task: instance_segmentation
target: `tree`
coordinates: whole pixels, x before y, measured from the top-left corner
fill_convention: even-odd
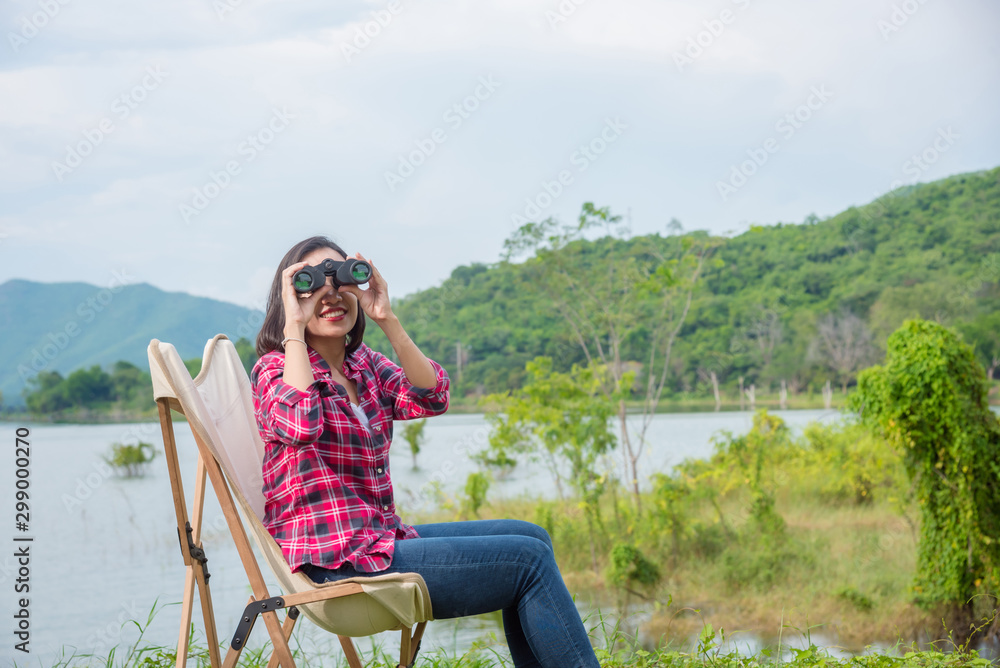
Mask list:
[[[815,347],[827,366],[841,377],[842,390],[846,396],[848,383],[857,371],[867,364],[872,355],[872,336],[867,326],[860,318],[849,311],[843,310],[837,315],[828,314],[818,323]]]
[[[914,586],[917,602],[926,607],[945,604],[957,610],[963,623],[975,618],[975,600],[986,600],[992,607],[1000,584],[1000,456],[1000,422],[987,406],[987,380],[970,347],[961,341],[954,331],[931,321],[910,320],[889,337],[885,364],[859,373],[858,390],[849,401],[865,422],[884,434],[901,453],[914,487],[921,514],[918,566]],[[956,624],[956,633],[963,634],[966,624]],[[975,599],[976,594],[988,594],[985,598]]]
[[[637,509],[641,511],[637,465],[646,443],[645,438],[668,377],[674,345],[688,314],[699,277],[715,242],[707,238],[679,237],[671,247],[674,254],[665,256],[660,245],[650,242],[629,245],[611,261],[591,256],[585,235],[601,228],[607,237],[626,238],[629,232],[619,216],[585,202],[576,225],[564,226],[554,219],[522,225],[505,243],[505,260],[530,251],[535,256],[524,265],[532,283],[542,289],[569,329],[570,337],[582,351],[589,365],[605,368],[599,391],[615,405],[623,451],[625,477],[632,487]],[[627,402],[635,375],[628,368],[626,354],[630,341],[640,337],[644,345],[636,348],[646,358],[641,418],[635,428],[626,420]]]
[[[78,369],[70,374],[65,381],[65,392],[68,399],[74,406],[89,406],[93,404],[111,401],[113,397],[113,387],[111,376],[104,372],[99,366],[95,365],[86,369]]]
[[[522,390],[504,395],[493,395],[484,399],[493,405],[491,421],[499,427],[489,435],[493,461],[509,461],[511,452],[526,453],[546,463],[562,496],[563,482],[567,481],[581,498],[588,525],[592,562],[596,573],[596,531],[602,527],[599,500],[606,486],[607,477],[598,470],[599,458],[615,446],[615,437],[608,424],[614,414],[614,406],[603,397],[600,390],[608,371],[594,364],[588,367],[574,366],[568,374],[553,371],[551,359],[542,357],[527,364],[528,380]]]
[[[236,350],[247,373],[250,374],[258,358],[254,344],[244,337],[240,337],[234,344]]]
[[[24,392],[25,401],[29,411],[36,414],[48,414],[62,410],[72,405],[72,401],[67,395],[63,377],[58,371],[42,371],[29,380]]]
[[[404,422],[403,431],[403,436],[409,445],[412,457],[412,470],[418,470],[417,458],[423,442],[425,438],[426,419],[412,420]]]
[[[150,385],[149,375],[130,362],[124,361],[118,361],[113,366],[110,378],[112,387],[112,395],[117,401],[127,402],[136,398],[141,394],[144,397],[149,397],[148,389]]]
[[[1000,365],[1000,310],[978,316],[974,321],[962,325],[961,330],[966,340],[974,347],[977,358],[986,369],[987,378],[991,383],[994,379],[996,370]]]

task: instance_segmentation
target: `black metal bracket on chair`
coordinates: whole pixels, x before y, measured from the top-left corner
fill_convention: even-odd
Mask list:
[[[186,551],[189,556],[200,564],[203,569],[206,585],[210,578],[210,574],[207,568],[207,557],[204,549],[195,545],[193,538],[193,529],[190,522],[185,522],[185,528],[187,540],[187,544],[185,547],[185,542],[181,536],[178,528],[178,537],[182,554]]]
[[[285,608],[285,603],[281,597],[274,597],[258,601],[250,602],[246,607],[231,644],[232,649],[241,650],[244,645],[256,619],[259,614]],[[299,610],[293,605],[288,611],[288,615],[294,619],[298,616]]]

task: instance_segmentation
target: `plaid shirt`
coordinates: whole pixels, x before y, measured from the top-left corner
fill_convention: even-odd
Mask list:
[[[449,379],[443,368],[431,361],[438,378],[434,387],[420,390],[408,382],[402,369],[363,344],[344,360],[343,374],[356,382],[359,404],[369,419],[371,432],[357,418],[344,387],[332,379],[329,365],[313,348],[307,349],[315,380],[306,393],[283,382],[284,354],[275,350],[258,359],[251,376],[254,393],[255,418],[266,448],[263,462],[264,524],[281,547],[293,572],[308,564],[334,569],[348,562],[361,572],[378,572],[390,566],[396,539],[419,538],[414,528],[402,523],[395,511],[388,456],[394,420],[414,419],[446,412],[449,398]]]

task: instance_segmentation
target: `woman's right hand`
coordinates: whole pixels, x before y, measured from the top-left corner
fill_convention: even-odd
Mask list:
[[[328,292],[332,289],[329,281],[318,289],[310,293],[297,293],[294,287],[293,278],[296,272],[309,264],[306,262],[301,262],[291,265],[282,272],[282,296],[285,318],[285,336],[300,337],[304,335],[306,325],[314,315],[317,302]]]

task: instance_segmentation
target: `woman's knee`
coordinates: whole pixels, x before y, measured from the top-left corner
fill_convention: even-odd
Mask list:
[[[507,520],[514,524],[516,533],[522,535],[539,540],[545,544],[550,551],[553,549],[551,539],[547,531],[542,527],[536,524],[530,522],[519,520]]]

